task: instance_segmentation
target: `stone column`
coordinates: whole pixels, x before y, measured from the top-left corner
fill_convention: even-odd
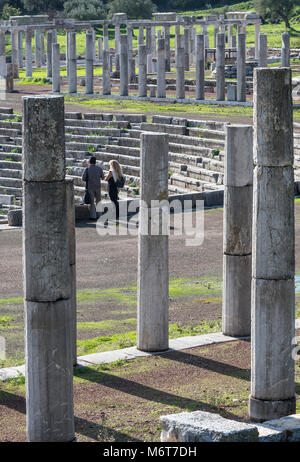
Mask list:
[[[53,43],[57,43],[57,31],[58,30],[54,29],[52,31],[52,41]]]
[[[50,78],[52,77],[52,51],[53,35],[53,31],[47,31],[47,72],[47,77]]]
[[[166,72],[170,72],[171,70],[171,58],[170,39],[170,26],[166,26],[164,27],[165,33],[165,43],[166,61]]]
[[[217,48],[217,35],[219,32],[219,26],[220,25],[216,24],[214,26],[214,48]]]
[[[71,302],[72,336],[73,365],[77,365],[77,307],[76,284],[76,245],[75,222],[75,209],[74,188],[73,179],[67,179],[67,209],[68,231],[69,252],[69,256],[71,287]]]
[[[152,58],[156,57],[156,30],[155,26],[151,28],[152,41],[151,48],[152,54]],[[153,73],[153,68],[152,71]]]
[[[137,348],[143,351],[162,351],[168,349],[168,287],[169,283],[168,266],[168,236],[162,234],[162,217],[170,211],[162,209],[159,219],[159,225],[154,232],[151,225],[154,221],[155,206],[152,202],[168,201],[168,134],[142,133],[140,137],[141,141],[141,183],[140,222],[138,241],[138,305],[137,328]]]
[[[98,48],[98,59],[100,62],[103,58],[103,51],[102,53],[103,47],[103,43],[102,38],[98,38],[97,42]]]
[[[290,67],[290,36],[288,32],[286,32],[282,34],[282,41],[281,60],[281,67]]]
[[[23,101],[23,153],[24,157],[23,174],[23,247],[25,319],[26,395],[27,425],[27,437],[30,442],[71,442],[74,438],[73,385],[72,328],[70,266],[67,214],[67,189],[65,174],[64,98],[60,96],[42,96],[28,97],[24,96]]]
[[[166,96],[166,78],[165,74],[166,70],[166,64],[165,43],[165,39],[161,38],[157,40],[157,97],[160,98],[165,98]]]
[[[42,65],[46,65],[46,61],[45,46],[45,35],[42,31],[40,36],[41,46],[41,57]]]
[[[120,37],[120,96],[128,96],[128,38],[126,34],[122,34]]]
[[[218,33],[217,36],[216,59],[216,101],[225,101],[225,38],[224,34]]]
[[[205,100],[205,43],[204,45],[205,35],[196,35],[196,54],[195,52],[196,60],[196,100]]]
[[[109,43],[108,30],[108,26],[109,25],[105,24],[103,26],[103,42],[104,50],[109,51]]]
[[[103,53],[103,72],[102,81],[103,91],[103,95],[110,95],[111,93],[111,87],[110,68],[110,52],[108,51],[104,48]]]
[[[35,30],[35,64],[37,68],[40,68],[42,64],[41,53],[41,34],[40,29],[36,29],[38,30]]]
[[[256,23],[258,24],[255,24],[255,59],[258,59],[259,57],[259,45],[260,27],[260,23]]]
[[[232,48],[232,43],[233,31],[233,27],[232,25],[228,25],[228,47],[231,48]]]
[[[115,25],[115,69],[118,73],[120,70],[120,25]]]
[[[65,43],[66,51],[66,63],[67,77],[69,77],[69,64],[70,58],[69,54],[70,40],[70,31],[66,31],[66,39]]]
[[[92,27],[91,34],[92,32],[93,45],[92,43],[93,56],[93,60],[95,63],[96,59],[96,34],[94,29]]]
[[[52,46],[52,91],[55,93],[60,93],[60,47],[58,43],[53,43]]]
[[[235,125],[226,125],[226,133],[224,195],[224,216],[223,233],[224,237],[223,246],[223,295],[222,324],[223,334],[235,337],[250,335],[251,327],[251,253],[252,243],[251,239],[252,223],[253,168],[253,126]]]
[[[5,41],[5,32],[0,31],[0,74],[2,77],[6,77],[7,72],[6,67],[6,60]]]
[[[87,32],[86,35],[86,57],[85,55],[86,61],[86,94],[93,94],[94,92],[94,83],[93,78],[94,80],[93,69],[94,47],[94,45],[93,36],[91,32]]]
[[[19,31],[18,34],[18,64],[19,68],[23,68],[23,31]]]
[[[267,67],[268,46],[267,43],[267,35],[261,34],[259,36],[259,59],[258,66],[261,67]]]
[[[189,71],[190,67],[190,65],[189,60],[190,62],[189,55],[189,28],[185,27],[184,30],[184,51],[185,67],[185,71]]]
[[[18,32],[17,30],[13,30],[11,34],[11,39],[12,55],[11,53],[12,58],[13,72],[13,76],[14,78],[18,78],[19,77],[18,62]]]
[[[32,77],[32,34],[31,30],[26,30],[25,34],[26,36],[25,52],[26,68],[26,77]]]
[[[138,81],[138,96],[141,97],[146,97],[147,95],[147,60],[146,49],[146,45],[139,45],[138,48],[138,66],[139,70]]]
[[[176,50],[176,98],[179,99],[184,99],[185,97],[185,57],[184,40],[184,36],[182,35],[178,35],[177,38],[177,44],[178,46]]]
[[[237,101],[242,102],[246,101],[246,34],[238,34],[238,47],[237,51],[238,55],[237,58]]]
[[[76,32],[71,32],[69,36],[69,50],[68,54],[69,68],[69,74],[68,78],[69,82],[69,93],[77,93],[77,64],[76,43]]]
[[[295,330],[295,286],[294,282],[295,264],[293,147],[293,111],[291,77],[291,69],[264,69],[254,70],[254,162],[256,166],[254,170],[253,240],[252,245],[253,258],[252,271],[252,297],[251,392],[249,404],[250,419],[260,421],[276,419],[296,412],[293,349],[292,341]]]
[[[138,45],[144,45],[144,28],[143,26],[139,26],[138,41]]]

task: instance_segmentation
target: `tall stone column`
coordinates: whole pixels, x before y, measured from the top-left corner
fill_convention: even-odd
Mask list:
[[[189,32],[189,28],[185,27],[184,30],[184,51],[185,67],[185,71],[189,71],[190,67],[190,63],[189,48],[189,36],[190,36]]]
[[[115,25],[115,69],[118,73],[120,70],[120,25]]]
[[[220,25],[216,24],[214,26],[214,48],[217,48],[217,35],[219,32],[219,26]]]
[[[13,72],[13,76],[14,78],[18,78],[19,77],[18,60],[18,31],[16,30],[12,30],[11,36],[12,58]]]
[[[170,72],[171,70],[171,58],[170,39],[170,26],[166,26],[164,27],[165,33],[165,42],[166,60],[166,72]]]
[[[238,34],[238,41],[237,54],[238,52],[237,61],[237,101],[242,102],[246,101],[246,34]]]
[[[152,58],[156,57],[156,29],[154,25],[151,29],[152,41],[151,49],[152,53]],[[153,68],[152,71],[153,73]]]
[[[57,43],[57,29],[53,29],[52,32],[52,41],[53,43]]]
[[[176,60],[176,98],[179,99],[184,99],[185,97],[185,57],[184,40],[184,36],[182,35],[177,35],[177,39]]]
[[[93,60],[95,63],[96,59],[96,33],[94,29],[92,28],[91,30],[93,42],[92,48],[93,52]]]
[[[45,35],[42,31],[40,36],[41,48],[41,59],[42,65],[46,65],[46,61],[45,46]]]
[[[232,43],[233,31],[233,27],[232,25],[228,25],[228,47],[231,48],[232,48]]]
[[[144,45],[144,28],[143,26],[139,26],[138,41],[138,45]]]
[[[256,23],[255,26],[255,59],[258,59],[259,57],[259,45],[260,27],[260,23]]]
[[[168,349],[168,288],[169,284],[168,263],[168,235],[162,235],[162,217],[170,211],[162,209],[161,213],[156,213],[154,201],[159,202],[168,199],[168,134],[142,133],[140,137],[141,141],[141,183],[140,222],[138,241],[138,305],[137,328],[137,348],[143,351],[162,351]],[[154,214],[159,216],[157,229],[153,231]]]
[[[52,77],[52,53],[53,35],[53,31],[47,31],[47,72],[47,77],[50,78]]]
[[[256,165],[254,172],[253,238],[252,245],[253,258],[252,273],[252,303],[251,384],[251,392],[249,404],[250,419],[261,421],[276,419],[296,412],[294,373],[293,346],[292,342],[295,330],[295,285],[294,281],[295,265],[294,204],[293,137],[293,112],[291,74],[291,69],[264,69],[254,70],[254,161]]]
[[[196,60],[196,100],[205,100],[205,42],[204,44],[205,39],[205,35],[196,35],[196,54],[195,52]]]
[[[26,77],[32,77],[32,34],[31,30],[26,30],[25,34],[26,38],[25,49],[26,71]]]
[[[146,45],[139,45],[138,48],[138,66],[139,70],[138,81],[138,96],[141,97],[146,97],[147,95],[147,60],[146,49]]]
[[[76,42],[76,32],[71,32],[69,36],[69,50],[68,54],[69,68],[69,74],[68,78],[69,82],[69,93],[77,93],[77,63]]]
[[[233,125],[227,125],[226,132],[224,196],[223,265],[223,295],[222,324],[223,334],[235,337],[250,335],[251,327],[251,253],[252,243],[251,239],[252,225],[253,166],[253,126]]]
[[[86,35],[86,83],[86,94],[93,94],[94,92],[94,79],[93,66],[94,60],[93,62],[94,54],[94,45],[93,36],[91,32],[87,32]]]
[[[110,52],[108,51],[104,48],[103,53],[103,72],[102,81],[103,91],[103,95],[110,95],[111,93],[111,87],[110,68]]]
[[[70,55],[69,57],[70,49],[70,34],[71,32],[67,30],[66,33],[66,39],[65,43],[66,51],[66,64],[67,76],[69,79],[69,69]]]
[[[120,96],[128,96],[128,38],[126,34],[122,34],[120,37]]]
[[[109,25],[105,24],[103,26],[103,42],[104,50],[109,51],[109,43],[108,30],[108,26]]]
[[[41,34],[40,29],[36,29],[38,30],[35,30],[35,64],[37,68],[40,68],[42,64],[41,53]]]
[[[23,153],[24,157],[23,174],[23,247],[25,318],[26,396],[27,424],[27,437],[30,442],[68,442],[74,440],[73,383],[72,333],[70,266],[67,213],[67,188],[65,176],[64,98],[60,96],[23,97]]]
[[[290,67],[290,36],[288,32],[284,32],[282,35],[282,41],[281,60],[281,67]]]
[[[58,43],[53,43],[52,46],[52,91],[55,93],[60,93],[60,79],[61,81],[60,74],[60,47]]]
[[[18,64],[19,68],[23,68],[24,67],[23,64],[23,31],[19,31],[18,34]]]
[[[218,33],[217,36],[216,59],[216,101],[225,101],[225,38],[224,34]]]
[[[267,67],[268,46],[267,41],[267,35],[261,34],[259,36],[259,53],[258,66],[261,67]]]
[[[6,65],[6,59],[5,40],[5,32],[0,31],[0,73],[1,77],[6,77],[7,72]]]
[[[97,41],[98,51],[98,59],[100,62],[103,58],[103,42],[101,36],[100,39],[99,37]]]
[[[166,96],[166,78],[165,74],[166,70],[166,64],[165,43],[165,39],[161,38],[157,40],[157,97],[160,98],[165,98]]]
[[[74,186],[73,179],[68,179],[66,183],[67,183],[67,209],[68,231],[69,253],[70,274],[71,284],[71,305],[72,343],[73,361],[73,365],[77,365],[77,314],[76,275],[76,244],[75,221],[75,203]]]

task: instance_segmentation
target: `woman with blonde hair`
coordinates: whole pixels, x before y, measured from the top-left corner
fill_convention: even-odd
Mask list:
[[[116,209],[116,220],[120,219],[119,218],[119,205],[118,188],[122,188],[124,186],[125,180],[120,164],[115,160],[110,160],[109,165],[110,169],[105,179],[108,183],[108,190],[109,196],[111,200],[115,205]]]

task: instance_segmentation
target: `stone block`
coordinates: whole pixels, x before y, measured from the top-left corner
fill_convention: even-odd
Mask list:
[[[8,213],[8,225],[11,226],[22,226],[22,209],[18,209],[20,210],[10,210]]]
[[[162,426],[161,441],[164,442],[256,442],[258,439],[258,430],[255,425],[239,422],[232,420],[226,419],[216,414],[202,411],[196,411],[190,413],[186,412],[164,416],[160,417],[160,421]]]
[[[264,422],[264,426],[279,432],[280,433],[285,433],[286,441],[291,442],[300,442],[300,414],[294,414],[292,415],[288,415],[283,417],[279,419],[271,420]]]

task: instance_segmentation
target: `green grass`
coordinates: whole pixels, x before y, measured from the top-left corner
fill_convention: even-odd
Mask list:
[[[130,347],[136,345],[136,330],[119,334],[114,334],[110,336],[105,336],[97,337],[85,340],[80,340],[77,342],[78,352],[79,355],[83,355],[106,351],[108,351]],[[190,336],[201,335],[209,333],[217,332],[221,330],[221,320],[217,320],[215,321],[204,321],[198,325],[185,327],[180,326],[177,324],[171,324],[169,327],[169,338],[177,338],[185,336]]]

